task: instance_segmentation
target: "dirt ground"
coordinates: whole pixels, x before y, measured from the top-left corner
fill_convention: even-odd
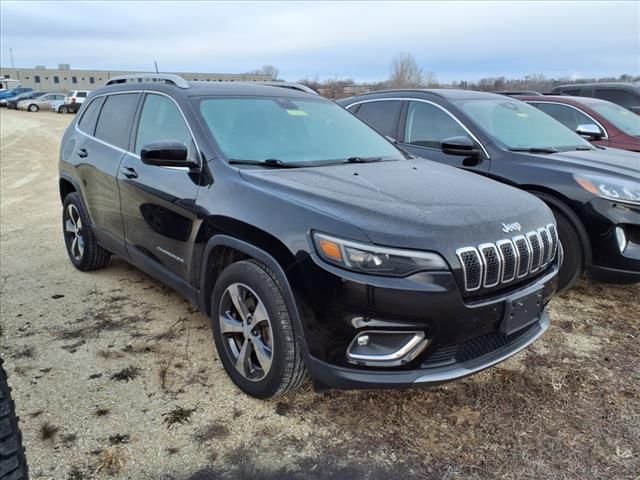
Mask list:
[[[234,387],[217,359],[207,319],[176,294],[117,258],[105,269],[91,273],[78,273],[67,259],[62,238],[57,181],[57,160],[60,137],[72,116],[43,112],[37,114],[2,110],[1,119],[1,263],[1,354],[5,359],[23,428],[32,478],[59,480],[104,479],[204,480],[221,479],[585,479],[639,479],[640,467],[640,286],[606,286],[586,282],[551,302],[552,328],[531,348],[496,368],[456,383],[435,388],[403,391],[314,393],[309,387],[275,402],[251,400]]]

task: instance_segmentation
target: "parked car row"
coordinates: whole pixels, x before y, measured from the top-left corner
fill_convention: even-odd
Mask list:
[[[41,110],[51,110],[58,113],[77,113],[84,100],[90,92],[82,90],[74,90],[65,95],[60,93],[34,91],[30,88],[16,88],[8,92],[2,92],[6,94],[0,101],[0,107],[4,107],[11,109],[25,110],[31,112],[37,112]]]
[[[292,85],[188,82],[176,75],[143,74],[114,78],[92,94],[64,134],[60,150],[59,181],[64,239],[70,262],[82,272],[107,266],[111,254],[120,256],[181,293],[210,317],[219,359],[233,381],[247,394],[260,398],[277,397],[299,386],[309,373],[318,388],[367,388],[440,384],[470,375],[507,359],[539,338],[549,326],[546,306],[558,288],[569,288],[584,270],[620,282],[640,281],[640,154],[593,145],[534,106],[502,95],[456,90],[402,90],[371,93],[340,101],[344,107]]]

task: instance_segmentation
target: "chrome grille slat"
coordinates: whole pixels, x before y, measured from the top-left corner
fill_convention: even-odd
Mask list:
[[[479,250],[484,266],[483,286],[487,288],[495,286],[500,282],[502,264],[498,250],[495,244],[491,243],[486,244],[479,245]]]
[[[466,292],[476,291],[482,288],[491,288],[501,284],[505,284],[537,272],[550,264],[555,257],[558,246],[558,237],[555,225],[550,224],[544,227],[510,238],[501,239],[494,243],[486,243],[473,247],[466,247],[456,250],[456,254],[462,266],[464,285]]]

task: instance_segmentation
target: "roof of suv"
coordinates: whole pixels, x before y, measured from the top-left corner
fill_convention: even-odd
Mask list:
[[[386,96],[413,94],[429,94],[438,96],[450,100],[458,100],[481,99],[494,98],[504,100],[506,96],[489,92],[483,92],[470,90],[454,89],[396,89],[394,90],[385,90],[372,92],[352,97],[349,100],[360,98],[365,98],[381,94],[388,95]],[[343,103],[341,100],[337,103]]]
[[[256,84],[248,82],[222,82],[188,81],[188,88],[181,88],[174,85],[162,82],[127,82],[104,86],[94,91],[102,93],[144,89],[145,90],[153,90],[165,93],[174,93],[178,92],[188,96],[266,96],[281,97],[325,99],[319,95],[305,92],[288,87],[284,83],[282,86],[274,85]]]
[[[636,90],[640,88],[640,82],[604,82],[602,83],[588,83],[566,84],[561,85],[554,87],[553,91],[567,88],[591,88],[595,87],[608,88],[627,88]]]

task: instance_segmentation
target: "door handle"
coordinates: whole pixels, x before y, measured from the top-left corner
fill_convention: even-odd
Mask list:
[[[77,151],[77,155],[81,158],[86,158],[88,155],[88,153],[86,149],[84,148],[82,148]]]
[[[133,167],[125,167],[123,168],[122,172],[125,177],[129,179],[133,179],[138,178],[138,174]]]

